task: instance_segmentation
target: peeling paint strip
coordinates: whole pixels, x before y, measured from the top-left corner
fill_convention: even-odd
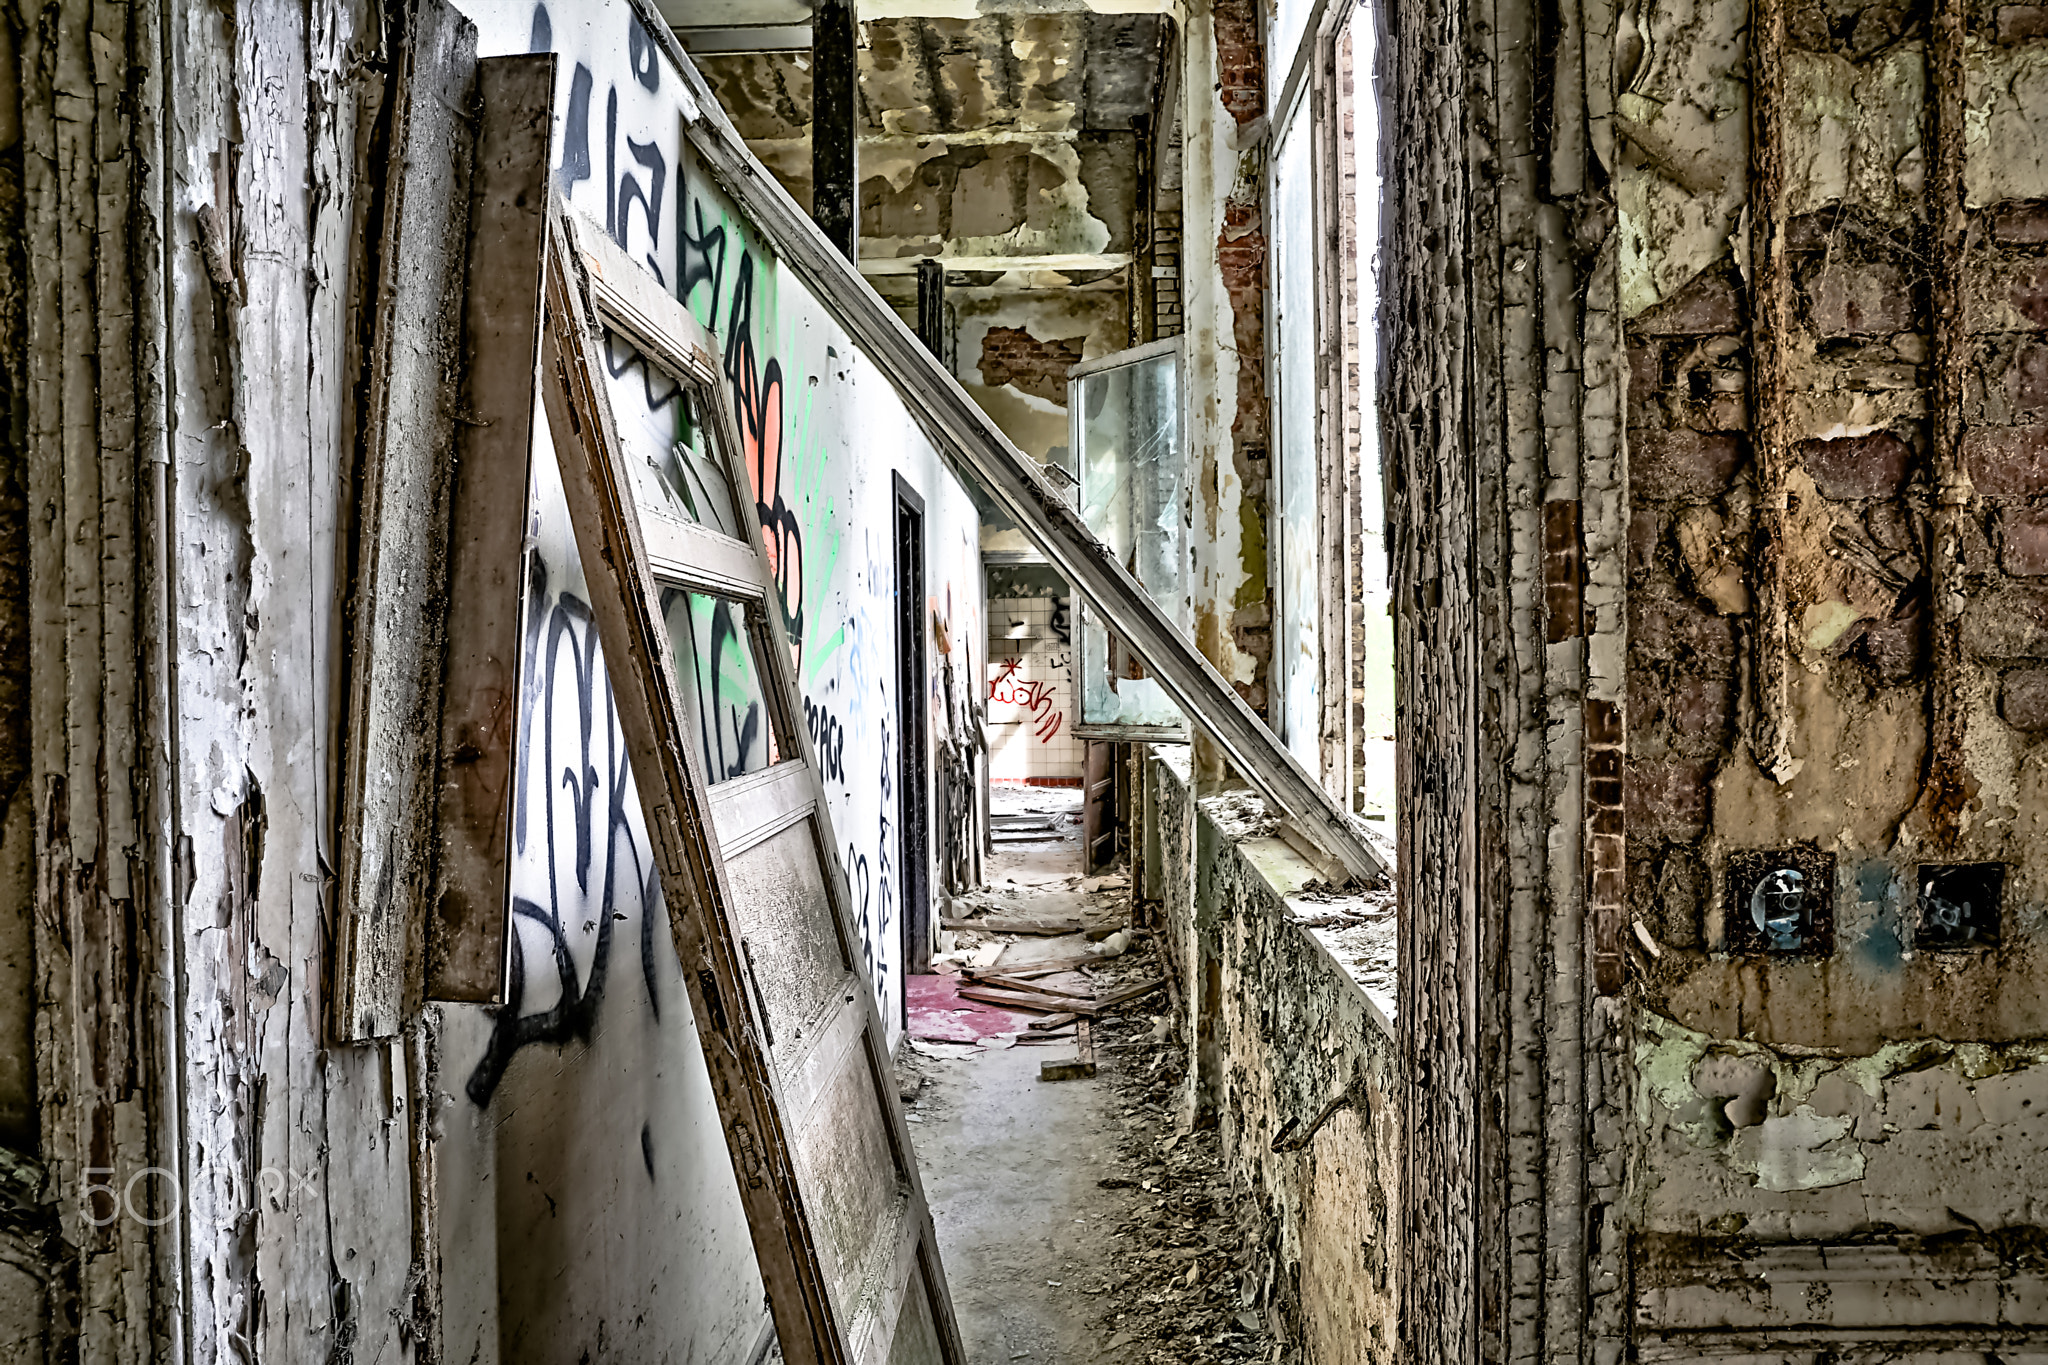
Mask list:
[[[1759,488],[1754,569],[1757,609],[1753,655],[1754,712],[1751,742],[1757,764],[1776,781],[1787,780],[1795,770],[1788,692],[1787,590],[1783,560],[1786,523],[1787,411],[1786,337],[1791,321],[1791,282],[1786,240],[1788,198],[1785,189],[1785,71],[1786,17],[1784,0],[1756,0],[1752,21],[1751,91],[1752,135],[1750,192],[1753,272],[1752,343],[1753,442]]]
[[[1937,0],[1929,48],[1933,163],[1929,184],[1933,225],[1933,384],[1932,463],[1937,495],[1930,560],[1932,609],[1929,779],[1922,798],[1935,844],[1951,846],[1958,835],[1966,800],[1963,745],[1967,721],[1960,701],[1962,662],[1959,634],[1962,605],[1961,520],[1972,489],[1961,459],[1967,337],[1962,305],[1964,254],[1967,214],[1965,196],[1965,26],[1961,0]]]
[[[1595,990],[1602,995],[1618,995],[1625,981],[1626,834],[1622,792],[1622,775],[1626,734],[1624,711],[1618,702],[1588,698],[1584,705],[1584,736],[1586,779],[1587,914],[1591,929]]]

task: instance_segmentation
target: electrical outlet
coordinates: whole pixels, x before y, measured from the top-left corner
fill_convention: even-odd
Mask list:
[[[1804,845],[1774,850],[1740,850],[1730,853],[1725,870],[1724,935],[1726,950],[1733,953],[1775,956],[1825,956],[1832,953],[1834,936],[1835,865],[1833,855]]]
[[[1915,933],[1915,947],[1933,950],[1974,949],[1999,943],[2005,866],[1996,862],[1947,865],[1921,864],[1917,871],[1919,913]]]

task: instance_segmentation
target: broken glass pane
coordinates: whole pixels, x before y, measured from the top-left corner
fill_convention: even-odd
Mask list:
[[[621,334],[606,329],[604,350],[609,396],[627,464],[636,474],[641,507],[736,538],[742,535],[730,486],[703,418],[702,398],[687,384],[662,369]]]
[[[716,596],[664,587],[662,601],[681,697],[684,723],[696,739],[707,782],[712,785],[758,771],[781,761],[744,604]]]
[[[1071,380],[1070,402],[1080,474],[1080,510],[1083,519],[1186,635],[1193,631],[1186,570],[1185,460],[1181,429],[1180,360],[1177,345],[1143,347],[1126,361],[1111,357]],[[1083,613],[1081,646],[1082,724],[1090,726],[1183,727],[1183,716],[1131,650],[1111,636],[1096,613]]]

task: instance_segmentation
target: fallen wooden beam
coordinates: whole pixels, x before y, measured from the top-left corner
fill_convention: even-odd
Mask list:
[[[982,971],[967,973],[969,980],[975,984],[1001,989],[1043,994],[1089,1001],[1095,998],[1092,989],[1085,992],[1047,985],[1036,985],[1019,977]]]
[[[1165,978],[1161,977],[1117,991],[1092,1003],[1086,1012],[1094,1016],[1136,1000],[1164,986]]]
[[[1053,1013],[1081,1010],[1084,1003],[1075,999],[1033,992],[971,986],[958,989],[959,998],[1011,1008],[1017,1008]]]
[[[1105,959],[1091,953],[1002,967],[1000,960],[993,967],[968,969],[966,975],[973,976],[981,972],[997,970],[1014,979],[1025,980],[1059,973],[1101,963]]]
[[[1063,1028],[1081,1018],[1080,1014],[1070,1011],[1054,1014],[1039,1020],[1032,1021],[1026,1026],[1030,1031],[1049,1031]]]
[[[949,930],[1053,936],[1083,932],[1084,924],[1077,920],[1046,920],[1017,918],[963,919],[941,918],[942,927]]]
[[[1097,1074],[1091,1032],[1090,1021],[1084,1018],[1077,1024],[1077,1055],[1072,1061],[1050,1061],[1041,1063],[1040,1081],[1052,1081],[1092,1078]]]
[[[1013,1008],[1021,1008],[1055,1013],[1067,1011],[1092,1017],[1127,1004],[1163,987],[1166,979],[1157,977],[1147,982],[1120,990],[1100,999],[1079,999],[1037,990],[1002,989],[984,986],[965,986],[957,991],[961,998]]]

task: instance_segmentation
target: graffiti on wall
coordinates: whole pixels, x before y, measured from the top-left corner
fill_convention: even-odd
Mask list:
[[[661,486],[697,520],[736,531],[717,495],[751,497],[795,658],[806,733],[815,753],[843,854],[865,967],[887,1020],[897,1017],[897,844],[891,560],[886,553],[841,562],[842,531],[860,518],[863,449],[853,442],[852,359],[806,330],[810,300],[783,316],[777,265],[747,224],[699,174],[682,147],[674,74],[629,9],[538,4],[506,43],[562,53],[565,78],[558,99],[556,186],[715,333],[740,437],[739,462],[751,487],[731,490],[675,436],[694,423],[680,386],[615,337],[606,338],[611,398],[626,440],[648,439]],[[591,1039],[599,1007],[618,970],[617,937],[638,942],[648,1010],[658,1019],[657,964],[668,954],[657,878],[557,481],[542,493],[525,661],[526,714],[518,775],[511,987],[465,1088],[474,1103],[487,1105],[521,1048]],[[775,751],[743,621],[732,604],[675,593],[663,600],[704,772],[714,781],[762,766]],[[623,52],[608,27],[623,26]]]
[[[1059,731],[1065,719],[1063,710],[1056,709],[1053,682],[1041,679],[1027,679],[1021,676],[1023,657],[1013,657],[996,664],[988,695],[990,701],[1019,707],[1028,717],[1031,729],[1040,744],[1049,743]]]
[[[488,1103],[516,1052],[530,1044],[588,1041],[608,983],[615,924],[637,920],[642,979],[650,1012],[660,1018],[653,927],[664,915],[651,852],[632,787],[628,756],[598,652],[596,627],[586,598],[576,591],[574,560],[561,554],[559,526],[554,554],[535,554],[528,602],[522,706],[523,719],[513,821],[513,917],[507,1002],[496,1012],[486,1052],[467,1078],[466,1093],[479,1106]]]

